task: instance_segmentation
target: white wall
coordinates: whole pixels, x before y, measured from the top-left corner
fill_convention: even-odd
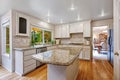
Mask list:
[[[91,23],[92,27],[94,27],[107,26],[109,26],[109,28],[113,28],[113,19],[108,19],[104,20],[92,21],[92,25]]]
[[[8,11],[8,13],[7,13],[1,17],[1,37],[2,35],[1,39],[2,38],[1,41],[1,47],[2,61],[2,66],[8,70],[8,71],[12,72],[12,41],[10,41],[10,55],[9,57],[5,55],[3,51],[4,47],[3,47],[2,43],[4,43],[3,37],[2,39],[3,36],[4,37],[2,29],[2,26],[3,28],[2,24],[9,20],[10,27],[9,25],[10,29],[10,35],[11,35],[12,24],[11,23],[11,11],[12,10]],[[10,40],[12,39],[12,36],[10,36]]]

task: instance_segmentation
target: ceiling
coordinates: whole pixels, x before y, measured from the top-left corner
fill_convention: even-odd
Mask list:
[[[0,16],[2,15],[10,9],[15,9],[31,15],[39,18],[44,21],[48,21],[49,19],[49,23],[56,24],[64,23],[68,23],[78,21],[77,19],[79,14],[79,17],[80,21],[88,20],[90,19],[94,20],[98,20],[112,18],[113,16],[113,0],[0,0]],[[72,3],[73,4],[75,8],[75,10],[71,11],[70,8]],[[49,12],[49,16],[48,14]]]

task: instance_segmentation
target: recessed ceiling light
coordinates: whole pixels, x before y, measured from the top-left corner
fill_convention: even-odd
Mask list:
[[[74,4],[71,4],[70,10],[73,11],[75,10],[75,8]]]
[[[103,9],[101,12],[101,17],[105,16],[105,13]]]

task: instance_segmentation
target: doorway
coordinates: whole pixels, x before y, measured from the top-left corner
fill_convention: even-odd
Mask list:
[[[93,27],[93,38],[92,36],[93,40],[93,43],[92,41],[93,47],[93,59],[106,60],[108,60],[108,48],[109,50],[108,46],[109,32],[109,27],[107,26],[99,26],[97,27]]]

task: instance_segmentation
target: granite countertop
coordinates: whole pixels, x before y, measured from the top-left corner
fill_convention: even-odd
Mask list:
[[[73,63],[75,59],[77,59],[82,49],[83,48],[77,47],[79,48],[70,47],[66,47],[68,48],[59,48],[52,50],[51,50],[44,52],[33,55],[32,54],[33,59],[40,61],[40,62],[50,64],[64,66],[68,66]]]
[[[16,50],[27,50],[39,48],[48,47],[53,46],[57,46],[55,45],[50,44],[46,45],[42,45],[30,46],[24,47],[26,46],[14,48]]]
[[[55,44],[51,45],[53,44],[47,44],[43,45],[39,45],[31,46],[27,46],[17,47],[13,49],[21,51],[23,50],[27,50],[39,48],[48,47],[57,46],[62,45],[66,45],[73,46],[73,44],[58,44],[60,45]],[[82,45],[74,45],[77,46],[84,46]]]

